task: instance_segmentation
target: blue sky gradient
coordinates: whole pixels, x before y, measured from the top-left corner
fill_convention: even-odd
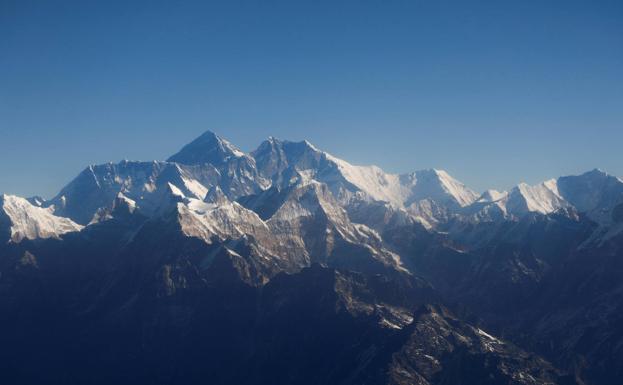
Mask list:
[[[432,167],[442,168],[477,191],[487,188],[506,189],[519,182],[535,183],[555,176],[578,173],[597,167],[623,177],[623,2],[617,1],[226,1],[133,1],[0,1],[0,192],[50,197],[87,165],[124,159],[141,160],[164,159],[209,128],[248,152],[270,135],[289,140],[307,139],[318,147],[356,164],[375,164],[393,173]]]

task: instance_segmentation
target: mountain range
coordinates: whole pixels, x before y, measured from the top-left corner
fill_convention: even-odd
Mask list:
[[[293,142],[269,138],[248,154],[212,132],[206,132],[164,161],[128,161],[88,166],[53,198],[0,196],[0,381],[13,384],[203,383],[229,384],[619,384],[623,368],[623,180],[598,169],[574,176],[564,176],[532,186],[522,182],[508,191],[489,190],[478,194],[443,170],[431,169],[392,175],[375,166],[356,166],[320,150],[308,142]]]

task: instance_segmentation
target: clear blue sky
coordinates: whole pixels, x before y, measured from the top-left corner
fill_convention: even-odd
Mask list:
[[[597,167],[619,176],[623,175],[623,1],[303,1],[177,1],[56,1],[0,0],[0,191],[25,195],[39,194],[49,198],[88,164],[127,159],[144,160],[163,159],[209,128],[249,151],[269,135],[292,140],[306,139],[329,152],[357,164],[376,164],[389,171],[402,172],[431,167],[442,168],[475,189],[507,188],[521,181],[532,183],[563,174],[576,173]]]

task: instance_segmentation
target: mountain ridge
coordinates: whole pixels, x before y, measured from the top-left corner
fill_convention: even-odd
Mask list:
[[[623,346],[620,330],[616,327],[623,304],[617,276],[623,269],[618,257],[623,249],[623,181],[600,170],[552,179],[533,186],[521,183],[509,191],[488,190],[479,195],[441,169],[427,169],[404,174],[390,174],[375,166],[356,166],[325,152],[306,141],[293,142],[269,138],[248,154],[209,131],[184,147],[168,161],[126,161],[88,166],[49,201],[1,195],[0,204],[0,337],[9,342],[0,354],[18,376],[26,371],[24,362],[16,362],[13,351],[41,350],[40,357],[69,357],[85,367],[72,374],[70,366],[54,360],[41,372],[94,384],[93,375],[116,382],[165,382],[176,377],[201,384],[210,373],[221,383],[414,383],[430,385],[465,379],[466,385],[485,378],[492,384],[616,384],[623,356],[616,346]],[[125,381],[108,372],[111,367],[135,377]],[[240,363],[256,376],[233,370]],[[329,352],[322,347],[327,338],[335,343]],[[111,352],[98,348],[110,344]],[[98,352],[92,360],[87,352]]]
[[[623,192],[623,181],[597,169],[575,176],[564,176],[531,186],[521,182],[508,192],[486,191],[479,195],[441,169],[427,169],[404,174],[390,174],[375,166],[356,166],[318,149],[307,141],[292,142],[271,137],[248,154],[243,152],[211,131],[207,131],[165,161],[142,162],[125,160],[120,162],[89,166],[49,201],[38,201],[41,207],[53,207],[54,214],[87,226],[98,209],[111,204],[120,192],[136,202],[139,209],[147,214],[157,209],[159,189],[171,183],[189,196],[202,200],[212,186],[217,186],[229,199],[236,200],[254,194],[261,194],[273,187],[284,189],[293,183],[304,183],[311,179],[326,184],[342,206],[347,209],[376,201],[389,203],[393,207],[432,229],[456,216],[466,215],[476,220],[520,217],[531,212],[547,214],[569,207],[577,207],[579,212],[586,212],[598,223],[607,225],[611,222],[608,213],[618,203]],[[603,196],[597,191],[606,185],[608,192]],[[557,188],[560,180],[562,192]]]

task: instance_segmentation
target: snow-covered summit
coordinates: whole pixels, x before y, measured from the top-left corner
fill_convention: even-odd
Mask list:
[[[520,183],[507,193],[499,193],[493,190],[486,191],[467,211],[471,215],[477,212],[476,217],[481,218],[486,217],[485,212],[489,213],[493,209],[504,214],[504,218],[518,218],[529,213],[550,214],[556,212],[564,212],[568,209],[572,209],[577,212],[584,213],[593,220],[602,225],[609,225],[612,221],[612,212],[615,207],[623,202],[623,180],[598,169],[594,169],[581,175],[567,176],[551,179],[535,185]]]
[[[532,186],[522,182],[510,191],[507,203],[507,208],[511,213],[521,214],[525,212],[537,212],[543,214],[551,213],[561,208],[570,206],[560,195],[556,179],[551,179],[536,185]]]
[[[42,238],[59,238],[63,234],[71,232],[80,231],[83,227],[67,218],[59,217],[53,214],[53,208],[44,208],[32,205],[28,200],[20,197],[9,195],[2,195],[0,198],[0,206],[1,210],[0,215],[0,231],[4,232],[8,230],[9,240],[12,242],[18,243],[24,239],[32,240]]]
[[[319,150],[307,141],[294,142],[285,140],[281,140],[271,137],[269,139],[261,143],[259,147],[251,153],[256,162],[260,174],[269,179],[278,180],[282,173],[289,168],[299,171],[314,170],[318,170],[326,165],[326,153]]]
[[[495,202],[500,200],[504,198],[508,195],[508,192],[504,191],[501,192],[497,190],[493,189],[488,189],[490,190],[487,190],[479,197],[477,201],[481,203],[486,202]]]
[[[283,181],[282,174],[289,168],[294,169],[310,178],[327,184],[339,200],[346,201],[359,192],[373,200],[387,202],[397,207],[405,207],[416,201],[424,199],[437,200],[443,204],[448,203],[461,207],[469,204],[476,200],[477,196],[474,192],[442,170],[426,170],[404,175],[387,173],[377,166],[364,166],[354,165],[319,149],[307,141],[297,142],[282,141],[271,137],[260,145],[252,154],[256,161],[258,168],[263,175],[275,181]]]
[[[462,216],[475,220],[509,220],[533,213],[546,215],[562,209],[574,208],[600,223],[607,223],[615,206],[623,201],[623,181],[597,169],[581,175],[553,179],[533,186],[521,183],[507,193],[489,189],[480,196],[445,171],[438,169],[427,169],[405,174],[388,173],[374,165],[367,166],[355,165],[319,149],[307,140],[296,142],[269,137],[253,152],[246,154],[226,140],[211,132],[206,132],[184,147],[167,161],[140,162],[126,161],[88,167],[51,200],[46,202],[32,199],[33,206],[53,207],[55,216],[68,218],[82,225],[90,223],[98,212],[110,212],[120,194],[132,202],[135,210],[142,215],[149,217],[160,213],[171,204],[172,189],[178,192],[180,197],[206,202],[239,202],[265,219],[277,211],[291,189],[315,183],[324,184],[341,207],[358,222],[379,229],[399,212],[404,221],[418,221],[430,228]]]
[[[168,183],[172,183],[183,191],[185,195],[199,199],[203,199],[208,191],[208,186],[217,183],[220,177],[219,172],[210,165],[199,167],[179,165],[175,163],[122,161],[116,164],[110,163],[88,167],[66,186],[62,191],[46,205],[55,205],[55,214],[71,218],[78,223],[85,224],[89,223],[98,209],[112,206],[119,193],[134,201],[139,210],[147,215],[157,211],[162,202]]]
[[[411,195],[407,203],[409,204],[421,200],[428,199],[446,205],[456,205],[462,207],[466,206],[476,201],[478,196],[475,192],[467,187],[461,182],[450,176],[446,171],[437,169],[425,169],[409,174],[403,175],[401,179],[409,185],[411,190]]]
[[[580,175],[560,177],[557,181],[558,188],[562,197],[575,207],[578,211],[587,213],[591,218],[599,223],[607,223],[611,222],[611,213],[615,206],[623,203],[623,181],[619,178],[598,169],[595,169]]]
[[[226,140],[218,136],[210,130],[203,134],[184,147],[177,153],[170,157],[167,161],[172,162],[189,165],[200,164],[211,164],[215,166],[219,166],[225,163],[232,158],[240,158],[245,156],[245,153]]]

